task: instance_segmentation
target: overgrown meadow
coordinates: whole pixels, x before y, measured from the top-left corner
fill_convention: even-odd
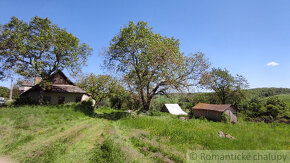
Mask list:
[[[290,149],[290,128],[288,124],[276,123],[263,123],[245,122],[240,117],[238,124],[233,124],[196,119],[182,120],[177,116],[173,116],[166,113],[155,112],[151,114],[142,114],[128,113],[124,111],[107,108],[96,109],[94,116],[89,116],[79,111],[74,104],[65,106],[28,106],[4,108],[0,108],[0,155],[8,157],[17,162],[171,162],[184,162],[186,158],[186,150],[211,149]],[[231,135],[236,139],[220,138],[218,135],[219,130]]]

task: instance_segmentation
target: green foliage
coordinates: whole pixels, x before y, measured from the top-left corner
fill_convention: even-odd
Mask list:
[[[127,85],[133,92],[138,94],[140,100],[143,106],[143,111],[148,111],[150,106],[151,101],[155,95],[163,94],[170,88],[176,89],[180,90],[180,89],[194,85],[194,81],[189,83],[189,79],[196,81],[200,78],[201,74],[208,68],[208,64],[202,53],[193,54],[189,57],[183,55],[179,50],[179,40],[172,37],[164,37],[159,34],[155,34],[146,22],[141,21],[136,24],[133,22],[129,22],[129,25],[124,27],[120,31],[112,40],[107,50],[104,54],[105,58],[105,67],[110,70],[114,70],[121,74]]]
[[[242,76],[240,75],[232,76],[229,72],[228,70],[219,68],[213,68],[211,72],[207,74],[205,74],[200,82],[200,84],[204,86],[206,88],[215,91],[216,96],[220,103],[224,104],[229,103],[236,106],[244,99],[246,98],[246,96],[245,91],[242,90],[248,87],[248,85],[247,80]]]
[[[124,108],[126,108],[130,110],[140,110],[141,107],[141,103],[139,98],[138,95],[134,94],[136,93],[131,92],[127,92],[127,94],[123,100],[122,103],[123,101],[122,106]]]
[[[250,98],[259,97],[263,98],[264,97],[274,96],[275,95],[290,94],[290,89],[288,88],[256,88],[254,89],[249,89],[248,88],[247,93]]]
[[[279,112],[279,108],[277,106],[270,104],[266,106],[267,112],[271,117],[276,118],[278,116]]]
[[[268,98],[266,102],[266,105],[273,105],[277,106],[279,110],[284,110],[288,109],[287,106],[287,104],[277,96],[272,96]]]
[[[288,94],[281,94],[277,96],[286,103],[289,108],[290,108],[290,93]]]
[[[10,92],[9,88],[4,87],[0,86],[0,97],[3,97],[8,98],[9,96],[9,92]]]
[[[283,119],[284,118],[289,121],[290,117],[289,116],[289,108],[286,103],[277,96],[272,96],[265,99],[257,98],[255,98],[251,99],[247,104],[243,105],[243,111],[250,119],[251,120],[262,121],[271,122]]]
[[[121,86],[117,80],[108,75],[99,75],[97,76],[93,74],[89,74],[91,75],[84,77],[77,82],[79,87],[90,93],[92,97],[96,102],[97,105],[101,105],[101,104],[105,99],[110,98],[110,101],[113,107],[120,109],[122,105],[122,101],[125,99],[126,95],[126,90]]]
[[[131,96],[128,91],[126,91],[124,87],[117,81],[116,82],[116,83],[112,85],[111,89],[111,93],[109,97],[110,99],[111,107],[117,109],[121,109],[122,107],[127,108],[126,105],[128,106],[128,103],[131,99],[132,101]]]
[[[161,111],[161,110],[165,103],[166,104],[173,104],[171,103],[175,104],[179,102],[179,99],[173,96],[169,96],[160,95],[156,96],[155,98],[153,98],[151,106],[151,110],[154,111]]]
[[[90,116],[94,116],[95,112],[94,114],[94,108],[92,100],[86,100],[88,101],[83,101],[79,104],[78,104],[74,107],[75,109],[75,111],[79,111],[84,113],[86,115]]]
[[[221,119],[222,122],[226,123],[230,123],[230,117],[227,115],[223,113]]]
[[[192,106],[194,106],[200,102],[203,103],[216,104],[220,103],[219,102],[214,93],[194,93],[196,94],[192,94],[194,95],[190,97],[190,100],[192,104]]]
[[[91,49],[85,44],[80,44],[78,39],[70,33],[54,24],[47,18],[40,18],[36,16],[32,18],[30,22],[27,23],[15,17],[12,17],[10,23],[3,25],[0,29],[0,62],[1,64],[0,71],[5,72],[9,70],[13,70],[17,73],[23,76],[30,77],[40,76],[43,80],[49,80],[50,75],[56,72],[56,71],[66,69],[73,73],[79,72],[81,67],[86,63],[87,58],[90,54],[92,49]]]
[[[28,97],[20,97],[16,98],[16,100],[14,101],[14,105],[18,106],[23,105],[34,105],[38,104],[38,102]]]

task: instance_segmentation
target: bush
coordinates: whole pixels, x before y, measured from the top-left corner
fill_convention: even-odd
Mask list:
[[[0,86],[0,97],[3,97],[8,98],[9,96],[9,91],[10,93],[9,88],[4,87]]]
[[[230,120],[230,116],[226,114],[223,113],[221,119],[222,122],[226,123],[230,123],[231,121]]]
[[[93,150],[92,149],[93,154],[90,161],[93,162],[105,163],[109,162],[114,163],[122,162],[126,162],[125,155],[122,151],[121,149],[121,145],[116,143],[113,139],[109,137],[110,138],[106,138],[102,144],[97,144]]]
[[[279,112],[279,108],[277,106],[270,104],[266,106],[268,115],[273,116],[271,117],[276,118],[278,116]]]
[[[79,104],[75,106],[75,111],[79,111],[84,113],[86,115],[90,116],[94,116],[95,112],[94,114],[94,108],[92,100],[86,100],[88,101],[83,101]]]
[[[28,97],[19,97],[15,100],[14,105],[34,105],[38,104],[38,102]]]
[[[276,96],[271,96],[271,97],[263,99],[263,100],[259,98],[253,98],[246,104],[244,104],[243,108],[243,112],[248,116],[247,120],[254,121],[259,121],[270,122],[279,121],[279,119],[287,119],[289,114],[289,109],[284,101],[280,99]]]

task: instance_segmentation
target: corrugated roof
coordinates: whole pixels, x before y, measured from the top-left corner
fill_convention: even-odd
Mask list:
[[[203,103],[199,103],[192,108],[194,109],[207,110],[211,110],[220,112],[224,112],[227,108],[231,107],[231,104],[209,104]]]
[[[168,110],[170,114],[177,115],[187,115],[187,113],[183,111],[179,105],[177,104],[165,104],[166,109]]]

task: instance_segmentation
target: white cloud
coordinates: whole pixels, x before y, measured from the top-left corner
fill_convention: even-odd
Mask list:
[[[268,65],[266,66],[278,66],[280,64],[276,62],[270,62],[266,64]]]

